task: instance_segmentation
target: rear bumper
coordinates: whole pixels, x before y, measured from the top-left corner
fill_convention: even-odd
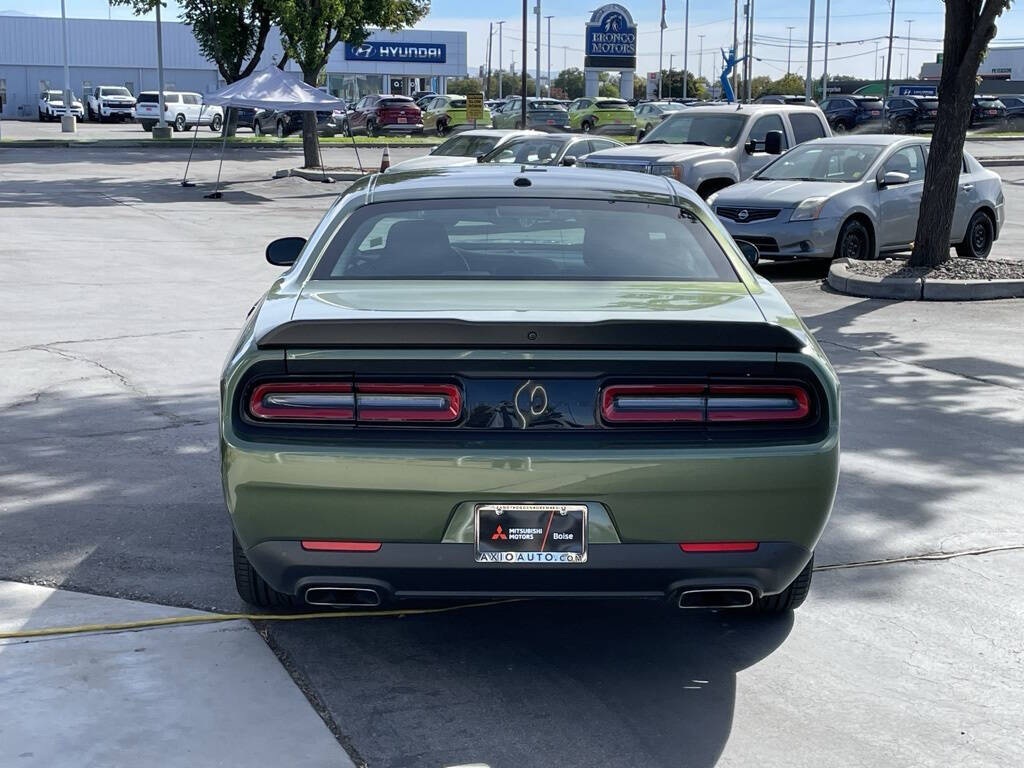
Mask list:
[[[812,553],[806,547],[784,542],[762,543],[755,552],[683,553],[677,544],[594,544],[590,546],[586,563],[575,565],[544,565],[510,566],[475,563],[473,544],[441,543],[384,543],[378,552],[352,553],[305,551],[297,541],[266,541],[247,550],[247,556],[261,576],[276,590],[301,597],[310,586],[372,588],[393,599],[509,597],[626,597],[659,598],[673,595],[683,589],[725,587],[752,590],[756,595],[777,594],[787,587],[807,563]]]
[[[399,124],[395,123],[378,123],[376,127],[378,132],[383,133],[418,133],[423,132],[424,128],[422,123]]]

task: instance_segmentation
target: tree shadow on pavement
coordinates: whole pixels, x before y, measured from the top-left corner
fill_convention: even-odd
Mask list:
[[[367,764],[393,767],[482,763],[498,768],[555,764],[564,768],[617,768],[623,766],[711,768],[718,761],[731,733],[738,672],[759,662],[781,645],[792,628],[793,616],[758,617],[740,613],[687,613],[658,602],[588,602],[528,601],[427,616],[270,625],[271,640],[293,665],[316,677],[307,683]]]

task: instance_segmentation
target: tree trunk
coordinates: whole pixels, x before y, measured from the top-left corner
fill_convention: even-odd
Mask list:
[[[308,111],[303,114],[303,124],[302,137],[304,160],[304,168],[320,168],[320,161],[316,133],[317,117],[316,112]],[[319,71],[311,72],[303,70],[303,77],[306,84],[316,87]]]
[[[222,134],[228,137],[233,137],[237,134],[238,118],[238,109],[233,107],[227,107],[225,118],[223,125]]]
[[[949,259],[951,230],[962,164],[963,148],[969,121],[978,70],[988,44],[995,34],[994,20],[1004,7],[1006,0],[987,0],[978,13],[978,0],[946,0],[942,72],[939,87],[939,104],[927,162],[914,246],[908,266],[935,267]]]

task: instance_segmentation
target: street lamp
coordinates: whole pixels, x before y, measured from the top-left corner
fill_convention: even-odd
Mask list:
[[[502,35],[504,20],[496,22],[499,28],[499,59],[498,82],[498,98],[501,99],[503,95],[503,79],[502,75],[503,69],[502,59],[503,47],[503,35]]]
[[[522,60],[523,64],[522,69],[520,89],[521,103],[521,117],[520,128],[526,129],[527,125],[527,77],[526,79],[528,48],[527,40],[528,34],[528,11],[527,0],[522,0]]]
[[[552,83],[551,74],[551,23],[552,15],[548,15],[544,17],[547,19],[547,70],[548,92],[548,97],[551,98],[551,87]]]
[[[911,26],[915,19],[907,19],[906,22],[908,26],[906,59],[907,64],[906,71],[906,78],[910,79],[910,62],[911,40]]]
[[[63,96],[64,112],[61,118],[61,129],[63,133],[74,133],[76,129],[75,117],[72,112],[73,102],[70,83],[67,26],[65,8],[65,0],[61,0],[63,50],[64,68],[64,92]]]

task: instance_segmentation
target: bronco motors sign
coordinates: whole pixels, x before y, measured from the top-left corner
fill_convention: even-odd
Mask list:
[[[628,11],[622,5],[610,4],[601,7],[594,11],[586,26],[585,51],[588,67],[615,66],[626,68],[635,68],[637,33],[636,25]]]
[[[446,45],[435,43],[425,44],[397,42],[372,42],[368,41],[358,46],[346,43],[345,48],[345,60],[350,61],[426,63],[446,64]]]

